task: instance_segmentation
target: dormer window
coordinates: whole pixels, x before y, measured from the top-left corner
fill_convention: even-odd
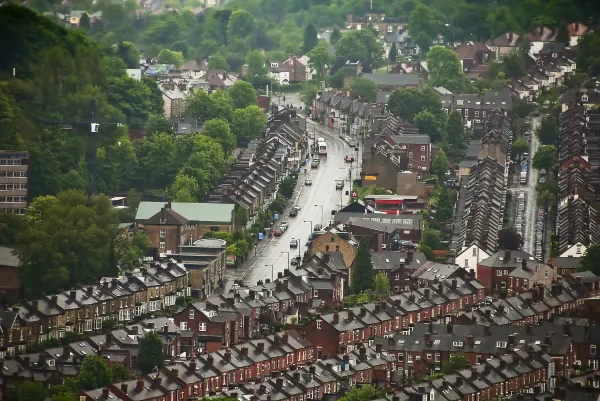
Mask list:
[[[160,219],[160,224],[166,224],[166,219]]]
[[[558,57],[557,53],[552,53],[552,58],[557,58]]]
[[[586,102],[588,101],[588,97],[587,95],[583,95],[581,98],[582,102]]]

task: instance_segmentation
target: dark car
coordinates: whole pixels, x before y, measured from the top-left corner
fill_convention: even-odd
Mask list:
[[[296,239],[292,239],[290,242],[290,248],[297,248],[298,246],[298,240]]]
[[[292,208],[289,214],[290,217],[296,217],[298,214],[298,210],[296,208]]]

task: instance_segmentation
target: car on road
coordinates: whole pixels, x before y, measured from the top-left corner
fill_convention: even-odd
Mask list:
[[[288,223],[286,221],[282,221],[279,226],[282,231],[285,232],[288,228]]]
[[[290,248],[297,248],[298,246],[298,242],[300,242],[296,239],[292,239],[290,242]]]
[[[277,228],[273,229],[273,235],[276,236],[281,236],[283,232],[282,231],[278,226]]]
[[[348,140],[348,145],[351,147],[355,147],[359,144],[358,143],[356,140],[352,139],[349,142]]]
[[[344,181],[342,180],[337,180],[336,183],[336,189],[342,189],[344,186]]]
[[[298,214],[298,209],[295,207],[290,210],[289,217],[296,217]]]
[[[307,186],[311,186],[312,184],[313,183],[311,178],[309,177],[305,179],[305,185]]]
[[[354,162],[354,157],[351,155],[347,155],[344,157],[344,161],[346,162],[350,162],[350,163]]]
[[[315,160],[314,159],[311,163],[311,169],[317,169],[319,166],[320,162]]]

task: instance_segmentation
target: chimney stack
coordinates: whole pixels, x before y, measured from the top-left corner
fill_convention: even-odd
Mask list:
[[[232,355],[230,350],[228,348],[225,352],[224,356],[224,360],[229,363],[231,360],[231,355]]]
[[[207,357],[206,365],[210,367],[213,366],[214,360],[214,358],[212,354],[209,354]]]
[[[120,389],[122,393],[127,394],[128,392],[128,385],[125,383],[121,383]]]
[[[284,332],[282,336],[282,342],[285,344],[287,344],[289,339],[289,336],[287,332]]]
[[[241,353],[244,357],[248,357],[248,348],[246,347],[241,347]]]
[[[413,260],[413,251],[408,250],[406,254],[406,263],[411,264]]]
[[[333,315],[333,319],[332,321],[334,325],[337,325],[339,322],[339,316],[338,312],[334,312]]]
[[[257,352],[261,353],[264,352],[264,342],[258,342],[256,347],[257,351]]]
[[[140,377],[138,377],[136,383],[136,390],[137,392],[141,392],[144,388],[144,382],[142,378]]]
[[[452,334],[453,332],[453,325],[454,324],[450,323],[448,324],[447,325],[447,334]]]
[[[466,345],[469,346],[473,346],[474,344],[474,340],[472,335],[467,335],[466,341]]]
[[[424,289],[424,297],[427,299],[431,298],[430,297],[430,290],[431,289],[428,288]]]
[[[452,289],[456,289],[457,287],[457,281],[456,279],[452,279]]]
[[[352,322],[354,319],[354,312],[352,310],[348,310],[347,313],[347,317],[349,322]]]

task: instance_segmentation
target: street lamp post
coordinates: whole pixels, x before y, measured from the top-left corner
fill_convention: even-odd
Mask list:
[[[266,267],[269,267],[270,265],[272,273],[272,277],[271,281],[274,281],[274,265],[272,264],[268,265],[270,264],[265,264]]]
[[[321,216],[320,223],[322,228],[323,224],[323,205],[315,205],[315,207],[320,207],[321,209]],[[311,231],[312,233],[312,228]]]
[[[310,228],[311,226],[310,232],[312,235],[313,231],[313,223],[312,221],[308,221],[306,220],[303,222],[308,223],[306,222],[310,223]]]
[[[290,267],[290,258],[289,251],[282,251],[281,254],[285,254],[283,253],[287,254],[288,263],[287,266],[289,271]]]

